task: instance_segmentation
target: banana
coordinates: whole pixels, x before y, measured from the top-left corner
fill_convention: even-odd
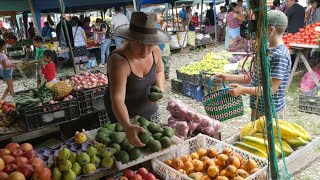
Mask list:
[[[257,148],[262,151],[266,153],[266,152],[268,149],[268,143],[266,139],[266,141],[263,139],[251,136],[246,136],[240,139],[241,142],[246,144]],[[280,157],[281,155],[281,150],[276,144],[275,147],[277,157]]]
[[[290,145],[283,140],[282,139],[282,144],[285,155],[285,156],[289,156],[292,152],[293,154],[293,150]],[[264,136],[262,133],[257,133],[253,134],[253,137],[261,138],[263,140],[264,137],[267,141],[267,137],[266,133]],[[275,138],[276,144],[280,149],[281,150],[280,142],[278,138]]]
[[[237,142],[233,144],[235,145],[234,146],[246,151],[258,156],[263,158],[267,158],[268,157],[266,153],[257,148],[250,145],[246,144],[242,142]]]
[[[240,138],[242,138],[242,137],[255,134],[257,131],[256,126],[255,128],[255,124],[254,122],[250,122],[245,125],[243,127],[240,131]]]
[[[292,123],[292,124],[299,133],[300,136],[303,140],[308,141],[309,141],[310,143],[311,139],[309,135],[305,129],[296,123]]]
[[[290,145],[293,149],[297,149],[298,147],[306,145],[308,142],[304,140],[300,137],[293,139],[289,139],[283,138],[284,141]]]

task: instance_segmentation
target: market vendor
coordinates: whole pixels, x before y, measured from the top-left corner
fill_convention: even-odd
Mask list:
[[[33,41],[33,45],[35,48],[36,53],[35,58],[35,60],[39,60],[35,62],[36,64],[36,73],[37,83],[37,87],[39,87],[41,83],[41,81],[42,75],[39,67],[43,54],[46,49],[48,49],[48,47],[44,44],[43,43],[43,38],[41,36],[37,35],[32,39]]]
[[[146,118],[153,122],[160,123],[160,115],[157,103],[149,101],[148,97],[152,85],[157,85],[162,92],[164,89],[164,81],[165,77],[164,73],[164,69],[161,56],[161,51],[158,45],[168,43],[170,38],[168,34],[156,28],[157,22],[156,14],[146,14],[142,12],[133,12],[130,25],[123,25],[118,27],[115,32],[116,36],[126,39],[126,42],[119,48],[114,51],[109,57],[107,68],[107,72],[109,81],[109,88],[106,90],[105,99],[106,110],[111,121],[112,122],[120,122],[124,129],[130,143],[135,146],[143,146],[138,137],[138,133],[145,131],[144,128],[131,124],[129,119],[138,115]]]

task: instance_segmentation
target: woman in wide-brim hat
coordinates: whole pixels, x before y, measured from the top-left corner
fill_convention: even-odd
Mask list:
[[[129,119],[138,115],[157,123],[160,123],[160,115],[157,103],[151,102],[148,98],[151,86],[154,85],[158,86],[161,91],[164,91],[164,82],[165,80],[164,69],[161,56],[161,51],[158,45],[168,43],[170,38],[167,34],[156,27],[157,23],[155,14],[148,14],[141,12],[134,12],[132,15],[130,25],[123,25],[118,27],[115,31],[115,35],[126,39],[126,42],[119,48],[114,51],[109,57],[107,67],[107,71],[109,82],[109,86],[106,91],[105,100],[106,110],[111,121],[114,122],[120,122],[124,129],[128,139],[131,144],[137,146],[143,146],[137,135],[141,132],[145,132],[144,128],[131,124]]]

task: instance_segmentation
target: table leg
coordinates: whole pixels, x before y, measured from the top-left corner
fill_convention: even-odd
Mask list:
[[[292,83],[293,78],[295,74],[296,70],[300,60],[300,53],[297,53],[294,63],[293,67],[291,71],[291,73],[288,80],[285,90],[286,91],[288,91],[289,88],[291,83]]]
[[[301,59],[306,67],[311,76],[313,80],[317,86],[320,86],[320,85],[319,81],[317,77],[314,73],[314,72],[310,66],[307,60],[301,51],[299,51],[299,52]]]

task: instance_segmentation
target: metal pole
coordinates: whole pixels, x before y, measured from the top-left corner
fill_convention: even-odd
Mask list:
[[[175,28],[175,24],[174,19],[175,21],[174,8],[173,3],[171,4],[172,14],[172,19],[173,27],[172,25],[172,30],[173,32]]]
[[[137,11],[136,2],[136,0],[133,0],[134,11]]]
[[[267,43],[262,43],[261,45],[260,60],[261,71],[263,92],[264,102],[264,107],[266,120],[266,124],[268,141],[268,147],[270,164],[271,174],[271,179],[274,180],[278,180],[278,169],[277,158],[275,148],[275,143],[273,125],[273,110],[271,97],[272,97],[270,86],[271,88],[270,81],[270,75],[269,70],[266,68],[269,67],[269,62],[267,58]],[[265,20],[266,16],[260,16],[263,18],[258,20],[263,23],[260,24],[262,29],[262,37],[260,37],[260,38],[265,40],[266,42],[267,36],[266,18]],[[266,7],[267,2],[264,0],[263,8],[261,8],[262,13],[268,13],[264,10],[268,9]]]
[[[200,14],[201,12],[200,17],[200,22],[202,25],[203,19],[203,4],[204,0],[201,0],[201,4],[200,11],[201,9]],[[200,28],[201,30],[201,26],[200,24]]]
[[[37,33],[40,33],[38,26],[39,28],[38,24],[37,19],[36,17],[34,8],[32,0],[28,0],[28,2],[30,9],[31,12],[34,20],[34,26],[36,30]]]
[[[74,55],[72,46],[69,33],[67,26],[67,24],[64,16],[65,14],[64,2],[63,0],[59,0],[60,5],[61,17],[62,18],[60,18],[62,22],[61,24],[63,27],[65,31],[66,35],[66,39],[68,43],[67,43],[69,47],[71,56],[71,59],[73,63],[75,75],[76,74],[78,73],[76,69],[76,65],[74,61]]]
[[[217,44],[217,30],[216,15],[216,0],[213,0],[214,10],[213,8],[214,21],[215,25],[214,23],[215,31],[215,47]]]

